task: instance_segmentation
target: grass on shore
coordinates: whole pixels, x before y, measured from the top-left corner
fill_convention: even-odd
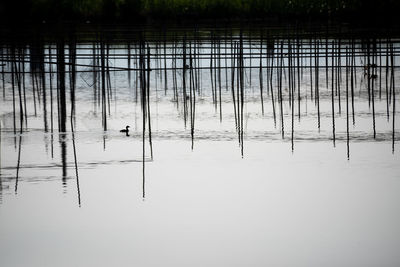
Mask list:
[[[270,17],[314,17],[318,18],[337,17],[357,18],[362,17],[367,18],[372,15],[383,17],[394,17],[400,9],[400,1],[394,0],[381,0],[377,1],[369,0],[0,0],[0,15],[3,20],[21,19],[26,21],[55,20],[79,20],[83,21],[87,19],[103,21],[117,20],[128,21],[142,21],[148,19],[163,20],[168,19],[172,20],[181,19],[214,19],[257,18],[262,19]]]

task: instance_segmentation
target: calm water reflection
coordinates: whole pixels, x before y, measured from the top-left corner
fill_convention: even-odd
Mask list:
[[[54,41],[2,42],[1,47],[1,84],[0,251],[0,266],[11,266],[230,266],[234,265],[275,266],[356,266],[375,265],[396,266],[400,264],[397,251],[400,247],[399,216],[399,156],[397,152],[398,130],[398,77],[399,43],[395,36],[371,38],[355,34],[278,34],[265,30],[249,32],[228,29],[206,29],[202,31],[146,32],[112,40],[104,35],[98,39],[82,40],[67,38]],[[129,135],[119,131],[130,125]]]

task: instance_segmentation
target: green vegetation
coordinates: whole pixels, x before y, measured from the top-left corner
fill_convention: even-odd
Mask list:
[[[382,18],[394,18],[400,9],[400,1],[394,0],[382,0],[378,1],[366,0],[0,0],[0,15],[2,20],[28,20],[32,21],[51,20],[76,20],[81,21],[88,20],[111,21],[117,20],[124,21],[164,20],[191,19],[222,19],[255,18],[261,19],[276,18],[346,18],[353,19],[362,18],[371,19],[371,16]]]

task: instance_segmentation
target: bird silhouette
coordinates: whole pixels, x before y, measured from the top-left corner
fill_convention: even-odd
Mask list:
[[[126,126],[125,129],[120,130],[121,133],[126,133],[126,136],[129,136],[129,130],[130,126]]]

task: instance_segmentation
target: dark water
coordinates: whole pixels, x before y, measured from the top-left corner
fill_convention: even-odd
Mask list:
[[[85,39],[82,35],[2,40],[0,59],[1,114],[0,223],[0,266],[189,266],[275,265],[284,266],[360,266],[371,265],[398,266],[397,252],[400,247],[399,216],[400,167],[397,150],[398,134],[398,80],[399,41],[396,35],[376,35],[372,38],[367,32],[293,32],[265,29],[252,30],[207,28],[199,30],[125,32],[113,35],[93,32]],[[119,132],[129,124],[129,134]]]

